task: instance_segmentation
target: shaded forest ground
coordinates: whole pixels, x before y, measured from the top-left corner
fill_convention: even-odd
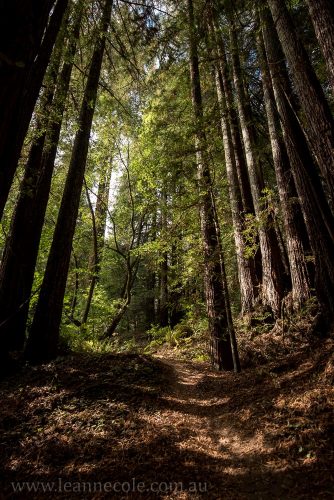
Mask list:
[[[333,383],[333,340],[328,340],[316,350],[304,347],[301,351],[261,366],[245,369],[240,375],[212,373],[207,364],[178,360],[165,354],[152,357],[135,354],[105,355],[71,355],[39,367],[26,367],[19,374],[1,381],[1,405],[0,409],[2,498],[155,498],[266,499],[333,498],[334,488],[333,449]],[[143,490],[123,493],[110,490],[89,492],[94,483],[125,483],[124,489],[133,488],[133,477]],[[34,481],[37,491],[28,492],[26,485],[21,494],[14,492],[11,482]],[[57,492],[67,481],[72,481],[65,491]],[[52,492],[44,492],[42,488],[52,488]]]

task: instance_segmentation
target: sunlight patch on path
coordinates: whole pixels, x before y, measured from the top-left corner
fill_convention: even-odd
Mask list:
[[[158,414],[154,414],[150,417],[155,425],[164,429],[171,427],[177,434],[175,445],[187,455],[191,456],[195,453],[200,453],[217,461],[217,466],[222,472],[235,475],[244,474],[251,474],[256,469],[261,471],[265,467],[266,455],[271,453],[272,449],[265,444],[265,436],[259,428],[252,437],[241,436],[234,428],[236,415],[229,412],[227,406],[233,396],[226,393],[224,381],[225,374],[211,372],[206,366],[169,359],[162,361],[173,370],[174,376],[167,393],[160,399],[168,405]],[[259,452],[263,455],[261,462],[257,459]]]

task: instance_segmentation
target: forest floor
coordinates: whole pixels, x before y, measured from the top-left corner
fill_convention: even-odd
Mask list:
[[[135,354],[97,355],[74,354],[38,367],[26,367],[17,375],[9,377],[0,383],[0,437],[1,498],[60,498],[201,499],[329,499],[334,497],[334,442],[333,437],[334,389],[333,341],[329,340],[316,350],[306,349],[264,365],[246,369],[240,374],[212,372],[207,364],[180,360],[168,349],[153,357]]]

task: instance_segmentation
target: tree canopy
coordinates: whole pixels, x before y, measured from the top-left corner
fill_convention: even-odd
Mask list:
[[[1,222],[0,317],[4,364],[18,357],[38,362],[54,358],[63,347],[151,343],[158,331],[178,336],[178,331],[200,332],[207,341],[212,364],[218,369],[240,371],[237,341],[245,325],[263,324],[264,331],[282,327],[285,318],[315,317],[314,330],[329,331],[334,312],[334,262],[333,175],[334,155],[333,84],[334,47],[332,6],[329,0],[266,1],[186,0],[182,2],[146,0],[140,2],[124,1],[50,0],[39,13],[28,1],[26,7],[32,16],[31,24],[16,20],[14,6],[4,5],[2,18],[12,25],[13,48],[2,38],[1,59],[1,195],[3,214]]]

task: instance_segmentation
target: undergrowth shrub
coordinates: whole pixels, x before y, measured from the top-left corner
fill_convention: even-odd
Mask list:
[[[320,332],[319,327],[321,318],[319,305],[313,296],[297,311],[282,315],[282,317],[273,322],[262,310],[240,317],[235,320],[235,325],[237,336],[240,356],[243,367],[259,365],[275,360],[280,356],[294,352],[315,341]]]

